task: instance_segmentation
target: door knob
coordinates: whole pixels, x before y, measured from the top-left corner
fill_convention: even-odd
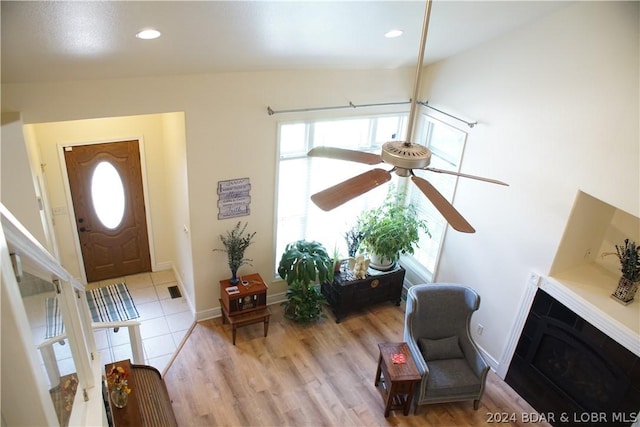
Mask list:
[[[80,227],[79,231],[80,230],[82,232],[90,232],[91,230],[85,227]]]

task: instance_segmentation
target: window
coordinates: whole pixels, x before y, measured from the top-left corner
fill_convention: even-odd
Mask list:
[[[425,278],[431,280],[436,270],[441,247],[443,241],[447,223],[442,216],[416,186],[410,184],[408,194],[409,201],[415,205],[420,215],[426,219],[431,237],[423,234],[412,257],[406,261],[415,269],[424,268]],[[420,143],[428,147],[432,152],[430,167],[453,171],[458,172],[466,140],[466,133],[455,128],[424,115],[422,122]],[[447,200],[452,201],[457,183],[457,177],[452,175],[422,171],[415,171],[416,174],[428,180]]]
[[[301,239],[320,241],[331,255],[335,248],[342,255],[347,253],[344,233],[351,228],[362,211],[381,204],[390,188],[400,189],[407,188],[410,202],[415,203],[428,222],[432,237],[423,236],[414,256],[416,261],[433,273],[446,224],[439,214],[417,188],[411,183],[406,184],[407,179],[392,175],[391,186],[383,185],[348,202],[329,212],[321,211],[310,199],[310,195],[371,169],[372,166],[332,159],[310,158],[305,155],[312,147],[329,146],[379,153],[383,143],[405,135],[407,114],[393,114],[342,119],[279,123],[279,152],[276,241],[276,266],[287,244]],[[429,120],[424,120],[417,140],[433,149],[432,166],[440,168],[457,170],[464,143],[464,136],[456,138],[449,127]],[[419,171],[416,173],[429,179],[449,200],[453,195],[456,179],[445,175]]]
[[[124,216],[125,210],[125,200],[123,183],[120,175],[114,166],[110,163],[106,161],[101,161],[94,170],[91,180],[91,197],[96,214],[101,223],[107,228],[113,230],[120,224]]]

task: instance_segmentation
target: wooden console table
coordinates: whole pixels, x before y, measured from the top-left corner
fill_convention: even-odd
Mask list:
[[[400,306],[405,273],[405,269],[396,264],[395,268],[389,271],[379,271],[369,268],[367,278],[355,281],[353,275],[350,271],[343,271],[335,275],[332,282],[326,282],[321,285],[321,291],[327,300],[336,318],[336,323],[340,323],[341,319],[349,312],[368,307],[375,304],[387,301],[391,301]]]
[[[131,390],[127,405],[123,408],[116,408],[111,401],[109,389],[106,397],[114,426],[119,427],[166,427],[178,426],[166,386],[158,370],[152,366],[131,364],[129,359],[105,365],[106,373],[110,372],[114,365],[122,367],[128,374],[128,385]]]
[[[421,379],[420,375],[407,344],[403,342],[401,343],[384,343],[378,344],[380,353],[375,381],[376,388],[382,380],[386,389],[384,397],[385,403],[385,409],[384,416],[388,417],[390,410],[402,409],[405,416],[409,414],[410,407],[413,397],[416,385]],[[403,354],[405,357],[405,363],[399,364],[393,363],[392,358],[393,354]],[[381,374],[383,378],[381,381]]]
[[[223,324],[228,322],[232,328],[232,342],[235,346],[237,328],[253,324],[260,323],[264,323],[264,336],[267,336],[271,313],[266,304],[267,292],[268,287],[262,279],[259,274],[243,275],[241,282],[236,285],[237,292],[227,290],[233,286],[228,279],[220,281],[220,303],[221,307]]]

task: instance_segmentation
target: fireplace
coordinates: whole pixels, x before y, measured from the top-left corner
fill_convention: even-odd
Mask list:
[[[610,425],[629,425],[635,421],[640,405],[640,358],[622,346],[541,289],[538,288],[506,376],[506,382],[540,413],[545,415],[552,425],[587,425],[596,423]]]

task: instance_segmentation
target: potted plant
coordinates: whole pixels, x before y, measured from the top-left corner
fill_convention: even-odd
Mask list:
[[[285,317],[300,323],[305,324],[323,317],[322,306],[326,301],[315,285],[316,280],[323,282],[333,278],[333,261],[322,244],[314,241],[299,240],[286,246],[278,267],[278,272],[281,278],[287,281],[289,287],[286,293],[287,300],[281,304],[285,307],[284,313]]]
[[[364,212],[359,216],[358,227],[364,234],[362,244],[371,258],[371,267],[381,270],[389,269],[399,258],[401,254],[413,254],[420,237],[421,230],[430,236],[426,221],[419,218],[415,206],[404,204],[402,194],[395,195],[390,192],[382,205]]]
[[[615,245],[616,250],[616,254],[620,262],[620,269],[622,274],[617,287],[612,296],[620,302],[626,305],[632,302],[637,291],[640,281],[640,249],[635,242],[625,238],[624,246]]]
[[[225,249],[214,249],[214,252],[219,251],[226,252],[228,257],[228,264],[232,274],[230,281],[231,285],[236,285],[239,281],[237,274],[238,269],[245,264],[250,265],[252,260],[244,257],[244,253],[248,246],[251,244],[256,232],[245,232],[248,225],[248,222],[241,226],[241,222],[238,222],[234,228],[225,235],[220,235],[220,239],[223,244]]]

